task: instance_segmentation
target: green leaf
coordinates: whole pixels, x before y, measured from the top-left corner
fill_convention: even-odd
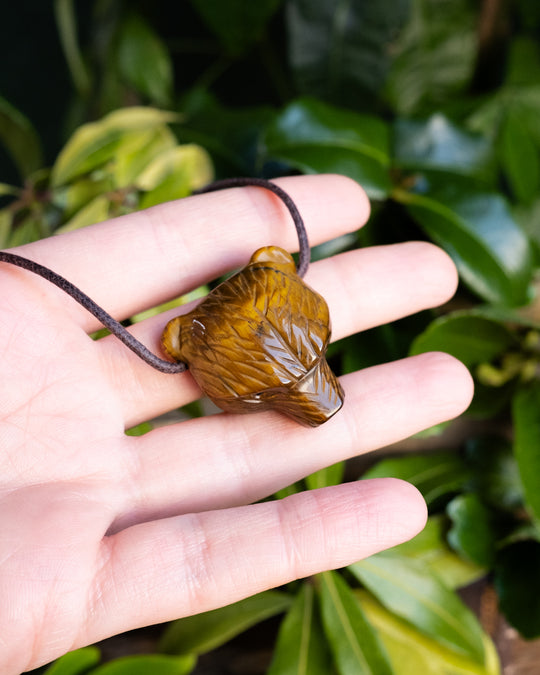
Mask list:
[[[284,161],[306,173],[319,173],[332,172],[347,175],[361,184],[371,198],[382,199],[389,193],[391,186],[389,171],[389,128],[381,119],[360,114],[328,105],[314,99],[305,98],[294,101],[286,107],[269,128],[265,140],[268,154],[273,158]]]
[[[367,479],[385,477],[396,477],[411,483],[419,489],[428,505],[432,504],[443,496],[460,491],[470,479],[471,473],[457,452],[450,451],[439,451],[421,455],[405,455],[381,460],[362,475],[362,479]]]
[[[15,247],[36,241],[43,238],[42,223],[32,215],[30,215],[21,222],[20,221],[14,229],[12,226],[8,242],[9,247]]]
[[[500,675],[500,665],[495,647],[487,635],[483,635],[486,657],[485,664],[479,664],[446,648],[436,641],[427,637],[396,616],[374,600],[370,594],[364,591],[357,591],[356,594],[367,617],[377,630],[392,662],[393,672],[400,675]]]
[[[456,264],[462,280],[478,295],[490,303],[514,306],[523,305],[529,300],[529,288],[532,272],[532,258],[531,247],[527,237],[512,217],[507,203],[500,194],[469,191],[462,186],[458,188],[447,184],[430,190],[428,196],[401,191],[395,191],[395,198],[405,204],[410,213],[432,240],[448,252]]]
[[[192,672],[196,664],[196,657],[192,655],[182,656],[172,656],[158,654],[154,655],[140,655],[128,656],[116,659],[92,671],[91,675],[150,675],[186,675]]]
[[[506,67],[505,85],[515,87],[525,85],[536,85],[540,80],[540,51],[537,41],[532,37],[521,35],[517,35],[510,41]]]
[[[523,503],[523,489],[516,460],[511,445],[505,438],[493,436],[485,436],[468,439],[465,448],[466,461],[472,472],[471,488],[480,495],[485,503],[496,509],[512,512],[522,507]]]
[[[427,635],[456,652],[479,663],[484,663],[483,632],[475,616],[462,602],[456,594],[442,583],[439,578],[431,573],[427,565],[418,560],[408,559],[391,552],[383,552],[348,567],[351,571],[383,605]]]
[[[168,149],[156,156],[140,174],[135,182],[135,186],[141,190],[152,191],[163,187],[164,183],[171,181],[178,185],[176,192],[182,196],[191,191],[202,187],[213,180],[213,170],[211,161],[207,152],[199,146],[192,144],[187,144]]]
[[[52,195],[53,203],[62,213],[66,221],[72,217],[80,210],[87,205],[94,199],[106,193],[114,190],[115,186],[111,175],[103,176],[98,179],[88,178],[81,178],[65,187],[57,188]]]
[[[71,218],[62,226],[55,231],[59,233],[72,231],[94,224],[105,221],[109,217],[110,201],[108,195],[99,195],[84,206]]]
[[[324,468],[307,476],[305,480],[308,490],[316,489],[336,485],[342,482],[344,474],[345,466],[345,462],[340,462]]]
[[[75,132],[59,154],[52,170],[51,181],[53,187],[58,187],[85,173],[92,171],[113,159],[121,141],[129,132],[137,131],[142,132],[159,127],[169,122],[179,121],[176,114],[146,107],[130,107],[112,112],[99,121],[86,124],[82,126]]]
[[[467,559],[481,566],[491,568],[494,560],[496,539],[493,527],[493,520],[490,512],[475,493],[456,496],[447,506],[446,512],[453,523],[448,533],[448,540],[452,547]]]
[[[76,16],[73,0],[55,0],[54,5],[55,17],[58,28],[59,35],[66,60],[73,82],[79,94],[83,97],[87,97],[91,91],[91,81],[89,73],[82,56],[77,36],[77,27]]]
[[[0,248],[6,248],[10,237],[10,235],[12,226],[13,214],[9,208],[5,208],[0,210]]]
[[[168,627],[163,636],[160,643],[160,651],[172,654],[200,654],[211,650],[219,646],[263,620],[285,611],[291,605],[291,597],[287,594],[276,591],[267,591],[222,608],[177,620]]]
[[[392,670],[385,652],[377,635],[366,618],[353,592],[337,572],[325,572],[316,576],[320,583],[319,594],[324,630],[332,650],[340,675],[392,675]]]
[[[383,2],[353,2],[346,0],[331,2],[324,0],[293,0],[287,3],[287,17],[289,60],[300,90],[305,94],[320,97],[328,101],[358,109],[366,107],[367,94],[378,92],[384,83],[390,66],[390,44],[408,16],[410,0],[387,0]]]
[[[130,13],[124,21],[119,34],[117,50],[117,55],[120,74],[133,88],[154,104],[166,107],[170,105],[173,88],[173,67],[168,52],[160,38],[142,17],[135,13]]]
[[[493,161],[491,145],[486,138],[478,134],[473,134],[455,125],[441,113],[435,113],[425,121],[397,118],[394,129],[394,143],[395,161],[398,166],[407,170],[449,172],[466,176],[484,178],[491,173]]]
[[[517,106],[513,106],[508,112],[503,124],[499,140],[499,153],[505,174],[513,193],[517,200],[526,204],[530,204],[538,194],[540,187],[540,159],[539,150],[532,141],[527,125],[527,114],[523,115]]]
[[[8,195],[11,196],[15,196],[19,195],[21,191],[20,188],[4,183],[0,183],[0,196],[4,196]]]
[[[182,110],[186,120],[178,129],[178,136],[182,142],[192,142],[203,146],[211,155],[216,165],[216,173],[221,176],[240,175],[257,175],[261,170],[260,154],[261,138],[267,126],[275,118],[275,111],[267,106],[251,106],[233,109],[223,105],[207,91],[196,88],[182,100]]]
[[[281,4],[283,0],[259,0],[255,3],[251,0],[229,0],[225,3],[221,0],[191,0],[191,2],[213,32],[217,35],[224,46],[231,55],[238,56],[260,38],[267,23],[273,14]]]
[[[412,0],[408,23],[392,45],[394,58],[387,85],[388,95],[395,110],[406,115],[421,113],[426,110],[430,110],[449,100],[466,87],[473,73],[477,47],[477,15],[467,0]]]
[[[116,188],[124,188],[135,184],[140,175],[146,171],[149,164],[164,153],[172,151],[178,146],[176,138],[169,128],[164,125],[159,127],[141,131],[130,132],[124,135],[118,144],[113,165],[111,171]]]
[[[538,198],[527,204],[515,204],[512,209],[512,214],[520,226],[530,239],[536,251],[536,267],[539,267],[540,255],[540,199]]]
[[[99,649],[94,646],[90,646],[70,652],[59,658],[45,671],[46,675],[77,675],[87,673],[91,668],[99,663],[101,657]]]
[[[503,353],[512,346],[517,344],[514,336],[505,326],[497,321],[479,316],[469,312],[463,311],[444,315],[433,321],[424,332],[417,337],[411,345],[410,354],[414,355],[431,351],[443,351],[452,355],[469,367],[491,360]]]
[[[525,504],[536,521],[540,523],[540,492],[538,488],[540,481],[540,382],[535,382],[529,386],[521,388],[514,397],[512,410],[514,426],[514,452],[517,462],[524,492]]]
[[[526,640],[540,637],[540,542],[530,540],[515,543],[506,547],[499,552],[495,568],[495,576],[494,581],[499,601],[499,606],[507,619],[521,634]]]
[[[461,558],[449,548],[446,537],[447,527],[447,520],[445,516],[440,514],[430,516],[424,529],[412,539],[392,548],[393,553],[419,560],[428,567],[431,573],[442,581],[444,585],[451,589],[461,588],[474,582],[485,576],[485,568],[479,566]]]
[[[163,153],[154,159],[136,181],[136,185],[139,189],[148,191],[141,196],[140,208],[144,208],[175,199],[183,198],[195,190],[201,188],[213,180],[213,167],[209,155],[202,147],[190,144],[176,147]]]
[[[331,659],[329,650],[316,609],[314,591],[311,583],[305,582],[290,608],[280,627],[278,636],[271,664],[266,675],[328,675],[331,671]]]
[[[129,436],[141,436],[149,432],[153,429],[153,425],[149,422],[143,422],[139,424],[126,430],[125,434]]]
[[[0,141],[6,148],[13,160],[23,180],[34,171],[42,167],[43,159],[41,144],[35,129],[27,118],[4,99],[0,96]]]

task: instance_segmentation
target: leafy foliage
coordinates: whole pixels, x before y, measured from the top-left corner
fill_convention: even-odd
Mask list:
[[[0,98],[0,141],[6,151],[0,169],[21,174],[21,186],[0,182],[0,245],[12,246],[189,194],[216,175],[340,172],[362,183],[372,200],[373,218],[362,231],[316,249],[318,257],[361,245],[382,244],[418,238],[438,243],[455,259],[461,284],[452,305],[352,337],[332,347],[331,358],[344,372],[428,350],[444,350],[462,359],[476,378],[476,394],[468,415],[473,431],[462,447],[381,459],[360,478],[395,476],[413,482],[426,498],[431,513],[426,529],[416,539],[338,573],[327,573],[201,616],[178,620],[167,629],[160,648],[169,654],[139,658],[152,672],[189,673],[199,656],[264,619],[284,612],[269,675],[312,673],[471,673],[496,675],[500,671],[493,645],[455,591],[491,571],[506,619],[528,638],[540,636],[538,572],[540,544],[538,485],[540,481],[540,307],[537,297],[540,260],[540,14],[537,4],[518,0],[497,4],[497,21],[491,22],[482,4],[461,0],[369,0],[365,2],[318,0],[153,3],[95,2],[86,15],[70,0],[54,2],[59,37],[73,84],[73,100],[60,127],[67,130],[53,162],[43,160],[42,140],[24,112]],[[137,672],[136,659],[98,667],[98,650],[90,648],[66,656],[50,667],[49,674]],[[338,463],[275,495],[334,484],[343,479],[344,465]],[[493,434],[475,433],[476,419],[492,425]],[[498,436],[502,423],[512,431]]]

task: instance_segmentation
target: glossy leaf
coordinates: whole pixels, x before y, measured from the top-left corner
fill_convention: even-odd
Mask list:
[[[328,675],[331,671],[331,658],[329,648],[325,638],[317,611],[313,586],[307,582],[302,586],[286,616],[281,624],[271,664],[266,675]]]
[[[454,0],[445,3],[438,0],[412,0],[408,22],[392,46],[394,58],[387,85],[388,95],[395,111],[407,115],[420,113],[425,109],[432,109],[462,90],[467,84],[472,75],[477,46],[477,17],[467,0]]]
[[[172,63],[168,52],[158,35],[141,16],[134,13],[127,16],[120,30],[117,52],[118,63],[121,76],[138,92],[151,102],[159,106],[169,106],[171,101],[173,86],[173,72]]]
[[[405,455],[381,460],[361,476],[365,479],[384,477],[393,477],[402,479],[415,485],[420,491],[429,506],[445,495],[460,491],[471,476],[471,472],[457,453],[452,451],[440,451],[419,455]]]
[[[538,488],[540,483],[540,383],[536,382],[528,387],[521,388],[516,395],[513,402],[514,442],[514,452],[517,462],[524,492],[525,504],[536,521],[540,523],[540,492]]]
[[[229,0],[225,2],[218,0],[190,0],[210,28],[219,38],[222,43],[231,54],[237,56],[241,54],[260,37],[267,22],[282,2],[282,0],[259,0],[255,3],[251,0]]]
[[[340,675],[392,675],[392,670],[386,654],[377,635],[366,618],[353,592],[337,572],[325,572],[318,575],[321,612],[325,634],[329,642]]]
[[[276,615],[288,609],[291,603],[291,597],[287,594],[276,591],[267,591],[227,606],[207,612],[177,620],[168,627],[163,636],[160,645],[161,651],[171,654],[200,654],[211,650],[226,642],[259,622]]]
[[[187,675],[192,672],[196,664],[196,657],[192,655],[182,656],[172,656],[158,654],[154,655],[138,655],[128,656],[116,659],[92,671],[90,675],[150,675]]]
[[[529,287],[532,271],[532,259],[530,243],[524,233],[512,217],[507,203],[500,194],[476,192],[461,187],[454,190],[450,184],[430,191],[428,195],[400,192],[395,193],[396,198],[407,206],[408,211],[434,242],[439,244],[450,254],[457,266],[462,280],[480,297],[492,303],[513,306],[525,304],[529,298]]]
[[[261,169],[260,155],[261,149],[261,138],[267,126],[275,117],[275,111],[268,106],[253,106],[238,108],[230,108],[221,104],[218,100],[206,91],[198,89],[188,94],[182,102],[182,111],[186,119],[178,130],[178,137],[183,142],[192,142],[203,146],[211,155],[218,175],[256,175]]]
[[[357,596],[368,619],[376,628],[391,660],[394,674],[403,675],[500,675],[500,665],[495,647],[487,635],[482,635],[486,656],[485,663],[481,664],[459,655],[418,631],[379,604],[372,596],[364,591],[357,591]]]
[[[94,666],[98,664],[101,658],[100,650],[96,647],[90,646],[67,653],[58,659],[45,671],[45,675],[80,675],[85,674]]]
[[[493,161],[491,145],[485,137],[468,132],[454,124],[441,113],[436,113],[424,121],[398,118],[394,127],[394,143],[395,161],[398,166],[409,170],[449,172],[469,176],[484,177],[490,173]]]
[[[0,96],[0,141],[8,151],[16,166],[22,179],[27,178],[30,173],[42,167],[43,158],[40,140],[31,122],[20,112]]]
[[[414,340],[409,353],[413,355],[431,351],[443,351],[452,355],[469,367],[489,361],[503,353],[509,348],[516,345],[516,339],[508,329],[500,322],[468,312],[457,312],[450,314],[444,315],[432,322],[425,331]]]
[[[269,128],[265,140],[268,154],[272,158],[281,160],[306,173],[342,173],[358,181],[372,198],[384,198],[389,192],[391,185],[389,174],[389,131],[387,125],[380,119],[334,107],[313,99],[298,99],[288,105]]]
[[[494,581],[501,609],[507,619],[525,638],[532,639],[540,636],[540,545],[538,541],[529,540],[511,544],[500,551],[497,558]]]
[[[496,539],[493,523],[493,518],[489,510],[480,500],[477,495],[471,493],[457,496],[447,505],[446,511],[453,524],[448,533],[448,540],[452,547],[467,559],[481,566],[491,568],[494,560]]]
[[[86,124],[78,128],[58,156],[52,170],[51,180],[53,187],[60,186],[81,175],[89,172],[101,166],[113,158],[122,139],[128,132],[139,131],[143,132],[149,129],[156,128],[166,123],[178,120],[178,115],[152,108],[138,107],[132,107],[114,111],[99,121]]]
[[[450,549],[446,540],[447,520],[443,514],[437,514],[429,517],[426,525],[422,531],[412,539],[392,548],[393,553],[419,560],[427,566],[432,574],[440,579],[447,588],[457,589],[470,584],[485,576],[485,568],[479,566],[463,559]]]
[[[344,474],[345,466],[345,462],[339,462],[324,468],[307,476],[305,480],[308,489],[316,489],[336,485],[342,482]]]
[[[289,60],[300,91],[307,95],[320,97],[328,101],[361,109],[366,107],[368,93],[373,94],[382,88],[389,69],[391,56],[389,46],[407,18],[410,4],[409,0],[388,0],[384,2],[328,2],[324,0],[293,0],[287,3],[287,24],[289,35]]]
[[[442,583],[439,578],[432,574],[427,566],[419,560],[406,559],[391,552],[375,554],[367,559],[349,566],[350,570],[383,605],[427,635],[456,652],[479,663],[483,663],[485,658],[481,628],[472,612],[464,605],[456,594]]]

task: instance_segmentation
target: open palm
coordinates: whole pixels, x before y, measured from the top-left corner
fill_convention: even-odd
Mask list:
[[[8,675],[34,668],[70,650],[132,628],[207,610],[293,579],[346,564],[412,537],[424,524],[426,507],[416,490],[403,482],[387,479],[345,484],[272,502],[252,503],[324,466],[395,441],[462,412],[471,398],[471,381],[465,368],[445,354],[428,354],[342,377],[346,398],[344,409],[318,429],[306,429],[275,413],[241,416],[221,414],[162,427],[140,437],[125,436],[126,428],[196,399],[201,394],[188,372],[173,377],[151,369],[111,336],[93,342],[87,334],[100,326],[62,291],[26,271],[2,264],[0,312],[1,387],[0,408],[0,671]],[[185,199],[20,248],[19,253],[59,271],[120,320],[245,263],[255,249],[270,243],[293,250],[296,238],[286,210],[275,196],[259,188],[242,188]],[[456,272],[446,254],[424,242],[353,251],[311,265],[305,281],[328,299],[335,339],[444,302],[455,292]],[[349,179],[332,176],[290,178],[279,181],[298,204],[313,245],[358,228],[368,217],[368,203],[362,191]],[[160,334],[170,313],[137,324],[132,332],[158,354]]]

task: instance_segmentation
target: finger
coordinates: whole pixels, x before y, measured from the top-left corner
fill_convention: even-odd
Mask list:
[[[139,311],[181,294],[246,262],[255,249],[263,245],[278,244],[292,251],[297,249],[298,243],[290,214],[279,198],[264,188],[247,187],[226,190],[170,202],[93,226],[21,247],[16,251],[53,269],[80,288],[117,319],[126,318]],[[301,176],[276,180],[290,195],[297,205],[305,221],[311,243],[315,244],[359,228],[368,219],[369,203],[359,184],[342,176]],[[89,331],[99,327],[95,319],[68,297],[61,295],[67,311]],[[50,285],[45,285],[49,293],[62,293]],[[36,278],[36,283],[48,284]]]
[[[221,415],[197,419],[157,429],[140,438],[132,439],[135,449],[131,454],[132,464],[126,468],[123,489],[125,502],[114,525],[116,530],[131,523],[174,514],[194,512],[207,508],[223,508],[256,501],[325,466],[388,445],[458,415],[468,407],[472,396],[471,376],[462,364],[446,354],[430,353],[371,368],[339,378],[345,390],[345,404],[337,415],[317,429],[307,429],[278,414],[270,413],[243,416]]]
[[[325,297],[329,305],[332,322],[332,338],[338,339],[359,331],[394,320],[443,303],[454,294],[457,283],[456,269],[448,256],[436,246],[422,242],[408,243],[353,251],[313,264],[305,281]],[[112,336],[99,342],[104,362],[104,368],[123,405],[128,426],[153,417],[193,400],[201,394],[188,372],[179,376],[163,375],[142,363]],[[132,332],[156,353],[160,353],[160,337],[167,320],[179,312],[175,310],[168,314],[137,325]]]
[[[122,631],[212,609],[275,586],[325,570],[344,566],[414,536],[425,525],[426,511],[424,500],[411,485],[391,478],[346,484],[292,496],[287,499],[227,510],[188,515],[135,526],[105,540],[101,571],[97,580],[87,633],[81,639],[82,643],[92,642]]]

